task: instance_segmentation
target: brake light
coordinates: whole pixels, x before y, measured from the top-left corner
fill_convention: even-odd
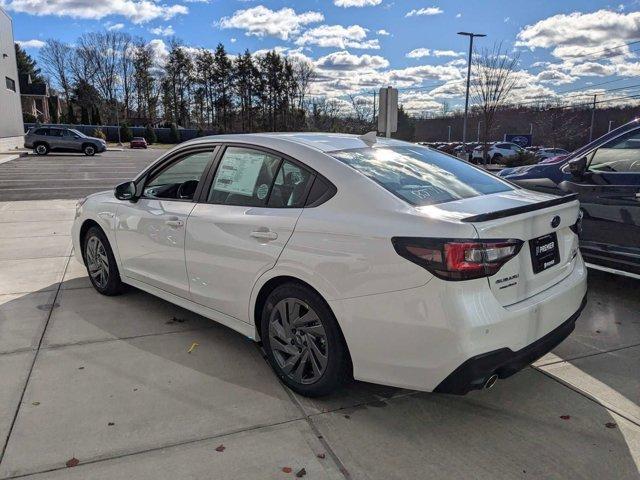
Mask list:
[[[512,239],[486,240],[482,241],[474,240],[443,239],[415,237],[393,237],[392,242],[397,253],[401,256],[423,267],[441,279],[450,280],[466,280],[490,276],[498,272],[503,265],[518,254],[523,244],[522,240]]]

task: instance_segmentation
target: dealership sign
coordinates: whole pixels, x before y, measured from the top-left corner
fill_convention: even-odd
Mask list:
[[[516,134],[505,134],[504,141],[509,142],[515,143],[523,148],[532,146],[532,134],[522,134],[524,135]]]

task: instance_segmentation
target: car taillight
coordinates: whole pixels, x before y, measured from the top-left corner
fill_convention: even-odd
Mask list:
[[[524,242],[516,239],[483,240],[485,241],[473,240],[445,239],[414,237],[393,237],[392,241],[394,248],[399,255],[423,267],[439,278],[447,280],[466,280],[490,276],[498,272],[503,265],[518,254]]]

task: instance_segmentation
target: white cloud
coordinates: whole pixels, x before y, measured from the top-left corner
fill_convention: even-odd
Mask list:
[[[167,37],[175,35],[175,31],[171,25],[169,25],[165,27],[160,26],[153,28],[149,30],[152,34]]]
[[[19,40],[15,42],[20,45],[20,47],[27,49],[38,49],[44,47],[46,44],[46,42],[36,39],[30,39],[32,40],[21,41]]]
[[[243,10],[239,10],[229,17],[223,17],[219,22],[220,27],[226,29],[235,28],[245,30],[247,35],[251,35],[260,37],[269,36],[277,37],[283,40],[287,40],[292,36],[297,35],[303,26],[312,23],[316,23],[324,20],[323,14],[319,12],[309,11],[298,14],[292,8],[283,8],[276,11],[272,10],[262,5]]]
[[[433,55],[437,57],[459,57],[464,55],[464,52],[457,52],[450,50],[433,50]]]
[[[536,75],[536,80],[541,83],[547,83],[553,85],[559,85],[568,84],[574,82],[577,78],[566,73],[558,70],[547,70],[543,71]]]
[[[334,0],[334,5],[341,7],[359,7],[372,6],[379,5],[383,0]]]
[[[611,65],[605,65],[600,63],[594,62],[586,62],[581,64],[573,66],[571,73],[578,76],[608,76],[616,74],[616,68]]]
[[[434,7],[429,7],[417,9],[413,9],[406,13],[405,17],[420,16],[431,16],[441,14],[444,12],[441,8],[433,6]]]
[[[122,23],[117,23],[113,24],[110,24],[106,26],[106,29],[109,31],[115,31],[120,30],[124,28],[124,24]]]
[[[367,49],[380,49],[378,39],[366,40],[368,30],[358,25],[354,25],[347,27],[340,25],[322,25],[306,31],[294,41],[298,46],[315,45],[322,47],[330,47],[344,49],[348,48]]]
[[[457,18],[461,18],[462,17],[462,13],[457,13],[455,17]]]
[[[448,65],[423,65],[421,66],[411,67],[395,70],[389,72],[391,82],[403,82],[412,85],[418,85],[424,80],[438,80],[442,81],[457,80],[462,78],[460,70],[454,66]]]
[[[122,16],[137,24],[144,23],[158,18],[169,19],[177,15],[188,13],[188,7],[177,4],[172,5],[160,4],[153,0],[20,0],[4,0],[4,7],[11,11],[40,16],[52,15],[57,16],[68,16],[74,18],[98,20],[111,15]]]
[[[384,29],[381,29],[376,32],[378,35],[385,36],[389,36],[390,34],[391,33]]]
[[[622,13],[606,10],[601,10],[589,13],[576,12],[569,14],[561,14],[555,15],[523,28],[518,34],[516,45],[531,48],[553,48],[552,55],[561,58],[566,58],[589,55],[592,60],[600,56],[607,56],[605,52],[598,53],[608,47],[618,46],[638,37],[638,32],[640,28],[640,12]],[[628,53],[628,47],[624,49],[616,49],[615,53]]]
[[[345,71],[365,69],[372,69],[374,70],[388,67],[390,62],[381,56],[364,54],[362,55],[354,55],[346,51],[338,51],[319,58],[315,63],[318,68],[326,70],[338,70]]]
[[[158,63],[162,65],[166,62],[169,54],[169,50],[165,42],[161,39],[152,39],[148,44],[151,48]]]
[[[408,58],[419,58],[426,57],[430,55],[430,50],[426,48],[418,48],[408,52],[405,56]]]

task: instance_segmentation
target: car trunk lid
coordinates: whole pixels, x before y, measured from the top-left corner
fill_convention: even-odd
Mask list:
[[[570,274],[574,267],[578,250],[578,238],[571,228],[576,222],[579,214],[579,205],[574,196],[560,197],[523,190],[515,190],[435,205],[442,215],[474,226],[480,240],[501,240],[516,239],[524,242],[517,256],[508,261],[496,274],[486,278],[497,300],[505,307],[526,299],[556,284]]]

